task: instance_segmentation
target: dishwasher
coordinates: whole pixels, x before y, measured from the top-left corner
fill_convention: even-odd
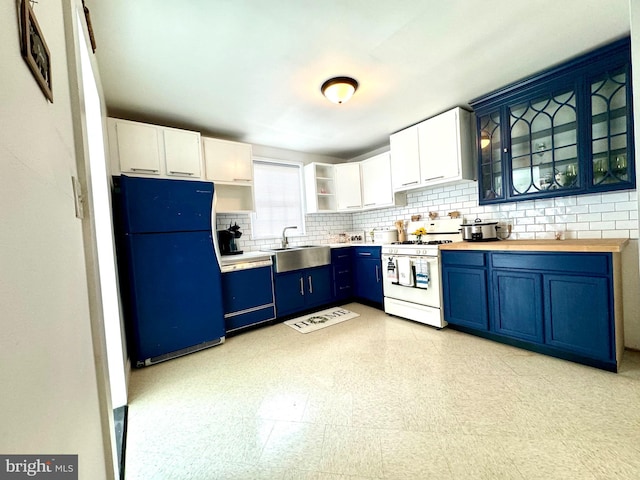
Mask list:
[[[227,263],[223,261],[221,268],[225,330],[228,334],[239,330],[275,319],[275,308],[273,284],[273,263],[271,257],[266,258],[257,258],[231,262]]]

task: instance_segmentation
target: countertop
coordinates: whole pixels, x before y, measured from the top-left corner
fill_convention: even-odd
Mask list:
[[[258,251],[254,251],[236,255],[220,255],[220,261],[222,265],[229,265],[251,261],[268,260],[272,254],[268,252]]]
[[[622,251],[629,242],[629,239],[623,238],[614,238],[610,239],[594,239],[538,240],[504,240],[485,242],[475,242],[463,241],[439,245],[440,250],[479,250],[528,251],[574,252],[607,252],[618,253]]]

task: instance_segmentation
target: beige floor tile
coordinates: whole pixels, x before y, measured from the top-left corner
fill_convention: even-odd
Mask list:
[[[321,459],[324,442],[325,426],[320,424],[297,422],[280,422],[275,423],[260,458],[260,464],[266,466],[283,467],[287,469],[296,469],[306,471],[318,471]]]
[[[445,328],[441,330],[391,316],[370,307],[353,303],[346,306],[362,316],[304,336],[281,323],[229,337],[223,345],[147,368],[134,370],[131,377],[126,467],[126,480],[204,479],[349,480],[394,479],[637,479],[640,471],[640,352],[625,352],[619,375],[518,349]]]

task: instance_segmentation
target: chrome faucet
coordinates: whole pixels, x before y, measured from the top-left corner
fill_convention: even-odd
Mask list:
[[[282,239],[281,244],[282,248],[287,248],[288,246],[288,240],[285,234],[287,229],[296,229],[299,227],[295,226],[288,226],[283,229],[282,235]]]

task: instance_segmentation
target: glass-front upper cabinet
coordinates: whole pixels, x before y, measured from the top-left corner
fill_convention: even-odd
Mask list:
[[[503,199],[503,179],[502,156],[501,127],[500,111],[494,111],[478,118],[478,124],[480,132],[480,178],[480,183],[483,187],[480,191],[481,199],[488,200]]]
[[[479,167],[479,201],[483,204],[621,189],[635,188],[630,78],[630,46],[627,38],[553,69],[470,102],[476,112]]]
[[[576,94],[574,89],[562,91],[554,95],[543,95],[509,108],[509,116],[511,140],[511,196],[540,193],[550,190],[575,188],[580,185],[577,175],[579,171],[577,145],[578,141],[576,103]]]
[[[630,179],[630,172],[628,160],[628,138],[629,128],[627,102],[629,86],[627,68],[622,68],[615,71],[607,72],[591,81],[590,86],[591,110],[591,143],[593,174],[590,183],[594,186],[606,186],[629,183]]]

